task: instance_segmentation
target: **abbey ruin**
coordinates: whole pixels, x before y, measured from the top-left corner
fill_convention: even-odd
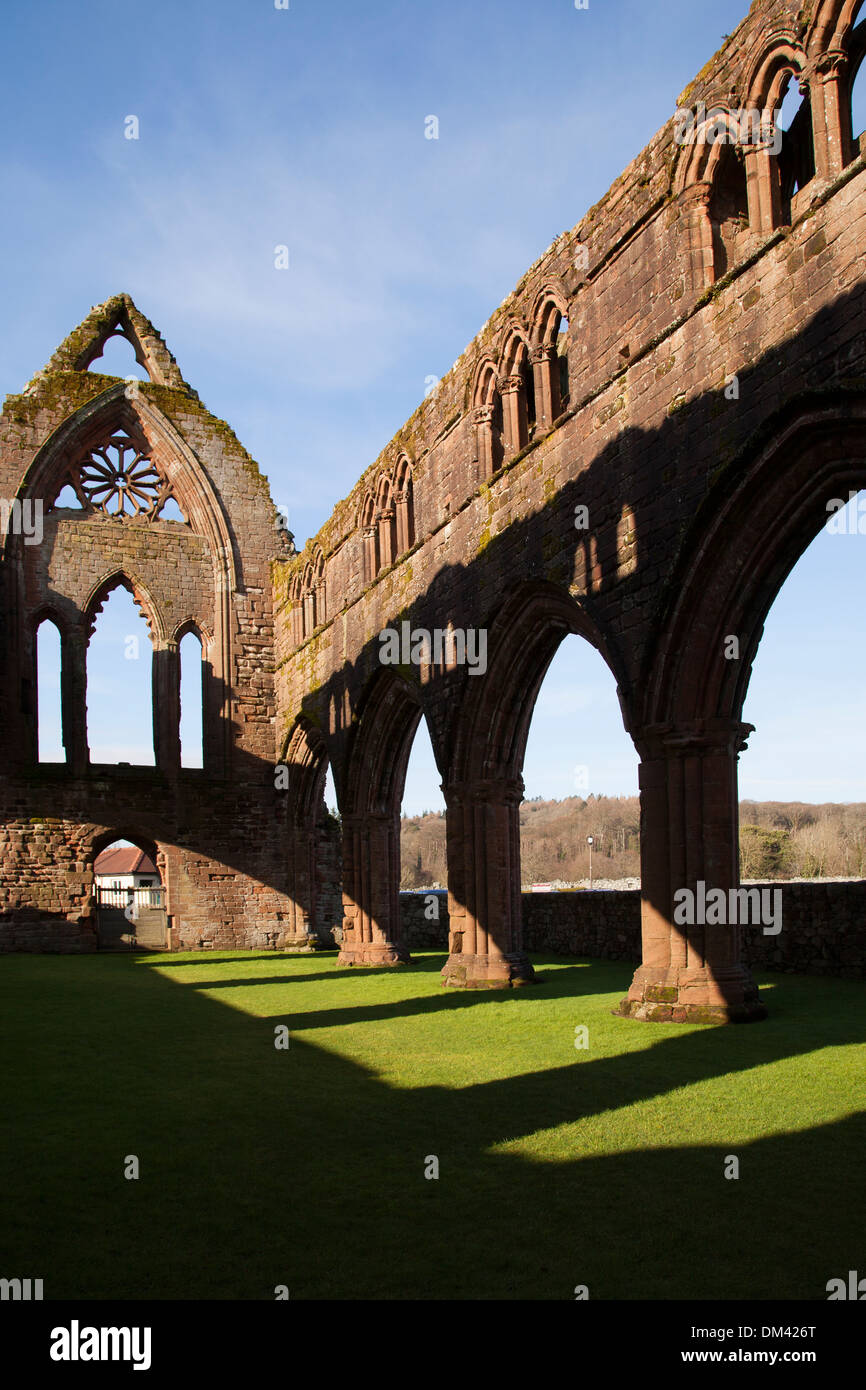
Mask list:
[[[0,942],[6,951],[93,951],[93,860],[121,836],[152,855],[165,885],[171,949],[233,947],[299,951],[313,947],[337,858],[322,822],[322,789],[329,764],[340,801],[343,964],[384,966],[407,960],[399,911],[399,809],[411,743],[422,716],[428,725],[447,805],[449,952],[443,980],[453,987],[507,987],[532,980],[521,918],[518,815],[528,725],[545,671],[564,635],[576,632],[596,647],[616,677],[624,724],[641,756],[642,958],[622,1013],[644,1020],[741,1020],[763,1015],[736,925],[675,923],[675,895],[702,882],[726,893],[738,886],[737,761],[750,732],[741,712],[765,618],[789,570],[827,521],[828,503],[866,485],[866,142],[851,126],[851,85],[866,51],[862,0],[756,0],[748,16],[680,98],[677,111],[583,220],[554,241],[306,546],[295,555],[263,477],[227,425],[207,412],[156,330],[124,294],[95,308],[19,395],[7,397],[0,426],[2,678],[0,682]],[[86,734],[87,647],[100,607],[118,584],[130,591],[147,621],[153,648],[154,768],[92,764]],[[44,621],[61,632],[64,764],[38,761],[36,637]],[[202,770],[180,767],[178,644],[191,631],[202,640],[205,743]],[[382,662],[381,632],[401,632],[486,635],[484,671],[444,638]],[[89,369],[111,335],[127,337],[150,380],[136,385]],[[794,82],[803,104],[782,139],[771,117]],[[105,499],[123,492],[136,505],[114,512]],[[41,540],[24,524],[42,506]],[[160,517],[170,497],[184,520]]]

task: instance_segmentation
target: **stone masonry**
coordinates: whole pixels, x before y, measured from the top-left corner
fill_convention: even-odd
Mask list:
[[[410,746],[421,717],[427,722],[446,797],[450,940],[444,982],[455,987],[507,987],[532,980],[521,915],[518,811],[528,724],[545,670],[564,635],[577,632],[596,646],[616,676],[623,719],[641,757],[641,962],[621,1012],[635,1018],[738,1020],[763,1016],[736,924],[676,927],[673,895],[702,881],[725,891],[737,885],[737,759],[750,732],[741,711],[764,620],[790,568],[827,520],[827,505],[866,485],[866,166],[851,115],[851,86],[866,49],[860,0],[760,0],[686,91],[668,123],[575,228],[556,239],[298,557],[281,532],[265,481],[226,425],[208,415],[155,330],[124,295],[97,308],[0,418],[0,498],[46,503],[44,541],[29,547],[8,516],[0,573],[3,869],[0,928],[7,949],[90,949],[92,861],[104,844],[122,835],[161,856],[174,946],[312,948],[323,917],[322,788],[330,764],[340,807],[343,964],[395,966],[408,959],[399,901],[399,810]],[[93,767],[85,737],[86,645],[98,607],[117,582],[129,588],[148,620],[154,648],[155,769]],[[118,521],[85,497],[80,511],[54,506],[64,481],[84,489],[83,461],[120,439],[152,468],[158,496],[146,512]],[[37,763],[35,632],[49,618],[62,632],[65,766]],[[205,653],[206,763],[200,774],[178,767],[177,644],[188,630],[200,635]],[[128,337],[151,378],[137,389],[87,370],[112,332]],[[804,95],[799,115],[780,139],[770,116],[793,81]],[[160,498],[175,498],[187,522],[160,521]],[[394,633],[398,658],[385,664],[382,632]]]

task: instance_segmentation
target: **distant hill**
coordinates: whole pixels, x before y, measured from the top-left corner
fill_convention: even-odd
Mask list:
[[[520,810],[522,875],[523,883],[576,882],[589,877],[588,834],[593,836],[593,878],[622,879],[640,875],[638,797],[591,797],[549,801],[540,798],[522,803]],[[750,878],[866,877],[866,803],[813,805],[809,803],[740,802],[741,877]],[[444,813],[433,813],[401,819],[401,887],[408,889],[447,883]]]

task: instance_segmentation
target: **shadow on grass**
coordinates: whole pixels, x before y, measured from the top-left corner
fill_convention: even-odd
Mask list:
[[[861,1179],[866,1120],[860,1112],[834,1123],[769,1134],[748,1144],[663,1146],[684,1112],[680,1088],[864,1039],[863,986],[790,978],[777,983],[774,1016],[759,1028],[684,1028],[616,1023],[629,1050],[452,1089],[442,1085],[390,1086],[359,1063],[296,1034],[326,1016],[332,1026],[469,1008],[474,1019],[506,1018],[529,991],[438,995],[380,1007],[359,1005],[291,1018],[291,1049],[274,1049],[274,1019],[248,1015],[174,983],[142,960],[70,958],[20,957],[6,961],[2,1038],[7,1067],[3,1105],[10,1141],[4,1146],[2,1267],[6,1274],[44,1278],[46,1298],[273,1298],[275,1285],[288,1284],[292,1298],[572,1298],[575,1284],[588,1284],[591,1298],[826,1298],[826,1281],[862,1265],[866,1227]],[[535,1001],[573,997],[576,1023],[631,977],[628,966],[572,963],[555,970]],[[582,1150],[579,1130],[568,1158],[545,1162],[492,1147],[594,1115],[607,1115],[612,1153]],[[629,1106],[656,1097],[671,1099],[652,1134],[635,1127]],[[741,1158],[740,1181],[724,1180],[724,1159],[730,1151]],[[130,1153],[140,1158],[140,1179],[122,1177]],[[439,1181],[423,1178],[429,1156],[439,1159]],[[741,1132],[743,1115],[732,1106],[731,1132]]]

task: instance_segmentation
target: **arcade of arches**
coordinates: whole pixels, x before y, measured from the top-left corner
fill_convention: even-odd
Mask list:
[[[399,913],[399,810],[410,746],[424,716],[446,800],[450,945],[443,981],[455,987],[504,987],[533,979],[522,941],[518,814],[523,756],[535,697],[559,642],[573,632],[594,645],[615,676],[624,725],[640,756],[643,957],[621,1012],[642,1020],[747,1020],[764,1014],[733,923],[676,924],[675,894],[703,883],[726,892],[737,887],[737,760],[750,734],[741,712],[765,617],[790,568],[826,521],[828,504],[866,485],[866,166],[851,107],[866,40],[861,0],[760,0],[679,102],[697,117],[685,141],[673,117],[579,225],[554,242],[299,556],[259,471],[228,428],[206,412],[157,332],[125,294],[98,305],[21,394],[7,399],[0,428],[4,539],[0,600],[3,624],[0,933],[6,950],[93,950],[92,862],[108,838],[156,845],[162,867],[171,947],[314,949],[322,922],[334,914],[334,864],[342,857],[342,962],[386,966],[407,960]],[[145,618],[153,651],[154,767],[92,765],[86,735],[86,653],[92,625],[107,592],[122,583]],[[63,763],[38,760],[36,634],[46,620],[59,631]],[[203,766],[186,766],[180,746],[180,642],[191,632],[202,645]],[[775,109],[794,82],[803,98],[774,156],[766,138],[733,140],[737,109]],[[114,337],[126,338],[147,380],[128,382],[99,373],[101,351]],[[383,665],[380,633],[400,635],[400,661]],[[325,813],[322,792],[331,766],[340,822]],[[39,538],[21,521],[43,508]],[[716,139],[699,125],[711,111]]]

